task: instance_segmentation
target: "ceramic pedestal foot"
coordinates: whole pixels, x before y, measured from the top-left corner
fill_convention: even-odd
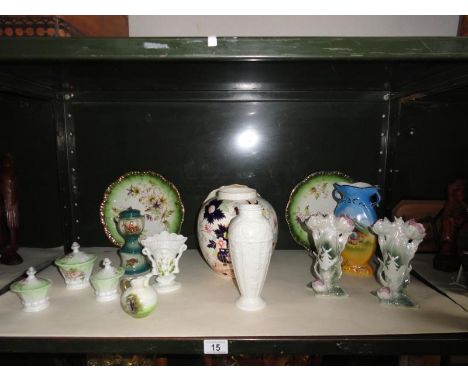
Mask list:
[[[170,284],[161,284],[157,282],[153,285],[153,286],[157,292],[161,294],[170,293],[175,291],[181,288],[181,284],[178,282],[174,282]]]
[[[23,311],[28,312],[37,312],[41,311],[45,309],[49,306],[49,300],[47,297],[46,299],[32,303],[25,304],[23,307]]]
[[[87,282],[85,282],[77,284],[66,284],[66,289],[75,290],[79,290],[84,289],[90,287],[90,285],[89,281]]]
[[[116,290],[115,292],[111,293],[103,294],[96,294],[96,301],[99,302],[105,302],[112,301],[118,298],[119,296],[119,295]]]
[[[307,289],[313,291],[317,297],[348,297],[348,294],[339,286],[334,286],[329,289],[324,289],[320,283],[317,283],[318,279],[317,281],[308,283],[306,287]]]
[[[372,292],[371,293],[378,298],[380,303],[386,305],[393,306],[397,306],[409,308],[417,308],[417,304],[412,301],[407,294],[402,292],[394,295],[391,295],[386,287],[383,287],[379,289]]]
[[[266,303],[261,297],[253,298],[240,297],[236,302],[236,305],[239,309],[249,311],[254,311],[263,309],[266,305]]]

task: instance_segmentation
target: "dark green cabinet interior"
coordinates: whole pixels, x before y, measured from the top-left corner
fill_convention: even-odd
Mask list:
[[[85,246],[109,246],[99,221],[99,207],[105,188],[120,175],[133,170],[151,170],[163,175],[179,188],[186,211],[182,232],[189,237],[189,247],[196,247],[195,222],[200,205],[211,190],[222,185],[240,183],[253,187],[274,206],[279,217],[279,249],[298,249],[289,233],[283,214],[292,188],[308,174],[318,171],[342,171],[357,180],[379,185],[384,196],[381,214],[388,214],[400,199],[444,199],[447,183],[456,178],[468,178],[468,40],[461,38],[429,39],[337,39],[311,38],[289,39],[226,39],[211,51],[197,39],[73,39],[67,40],[29,39],[0,41],[0,152],[10,151],[16,160],[21,216],[21,244],[27,246],[56,246],[76,240]],[[238,136],[247,130],[255,131],[259,143],[247,149],[238,145]],[[165,45],[164,52],[146,48]]]

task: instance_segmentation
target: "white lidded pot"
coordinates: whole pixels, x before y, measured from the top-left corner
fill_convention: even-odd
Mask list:
[[[233,184],[235,185],[224,186],[212,191],[204,201],[199,213],[197,223],[197,234],[200,249],[204,258],[209,265],[217,274],[228,277],[235,277],[232,266],[227,232],[232,219],[237,216],[241,205],[259,205],[261,208],[261,213],[267,220],[271,227],[273,235],[272,250],[276,243],[278,232],[278,223],[277,216],[272,206],[264,199],[260,197],[256,190],[244,185]]]

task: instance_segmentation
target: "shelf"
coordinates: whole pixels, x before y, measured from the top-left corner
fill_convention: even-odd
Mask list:
[[[429,283],[434,289],[438,290],[452,300],[468,313],[468,288],[456,283],[458,272],[445,272],[437,270],[433,267],[434,254],[429,254],[426,256],[420,256],[416,258],[412,265],[415,272],[423,279]]]
[[[468,38],[456,37],[355,37],[351,38],[333,37],[276,37],[272,38],[228,37],[217,38],[217,47],[208,47],[206,38],[184,38],[153,37],[149,38],[70,38],[66,39],[44,38],[30,38],[26,39],[16,38],[5,39],[0,42],[0,59],[5,60],[67,60],[71,59],[86,60],[132,60],[205,59],[238,60],[254,59],[266,60],[331,59],[351,59],[355,60],[370,59],[466,59],[468,55]]]
[[[181,259],[181,274],[177,277],[183,286],[181,290],[167,295],[160,295],[157,309],[148,318],[134,319],[124,313],[118,302],[96,303],[92,288],[79,291],[68,291],[56,268],[52,266],[41,272],[39,276],[52,278],[51,305],[47,310],[35,314],[22,312],[19,298],[10,292],[0,297],[0,348],[7,352],[97,353],[102,352],[128,352],[168,354],[203,354],[203,338],[224,338],[229,340],[230,353],[309,354],[464,354],[468,345],[468,314],[449,299],[413,278],[408,292],[419,305],[419,309],[405,309],[381,306],[370,292],[378,287],[376,280],[344,276],[342,284],[351,296],[341,299],[327,299],[314,297],[304,286],[311,280],[310,269],[311,261],[305,251],[276,251],[273,255],[263,295],[269,305],[261,312],[245,312],[237,309],[234,302],[239,295],[234,282],[216,275],[205,263],[197,251],[189,249]],[[86,248],[87,252],[110,257],[116,261],[115,248]]]

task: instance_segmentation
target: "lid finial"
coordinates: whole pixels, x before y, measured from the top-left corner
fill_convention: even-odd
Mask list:
[[[74,253],[78,253],[80,248],[80,246],[77,242],[73,242],[71,246],[71,248]]]
[[[106,257],[103,261],[103,264],[104,268],[109,269],[111,265],[111,261],[107,258]]]
[[[29,278],[33,278],[37,272],[35,268],[33,267],[29,267],[26,273],[28,277]]]

